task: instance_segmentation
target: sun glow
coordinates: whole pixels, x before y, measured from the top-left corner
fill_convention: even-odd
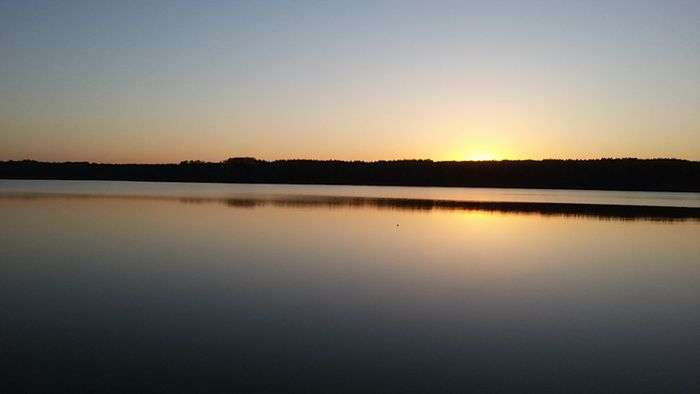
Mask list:
[[[498,158],[494,154],[486,152],[477,152],[479,153],[475,153],[468,155],[464,156],[464,160],[475,161],[485,161],[498,160]]]

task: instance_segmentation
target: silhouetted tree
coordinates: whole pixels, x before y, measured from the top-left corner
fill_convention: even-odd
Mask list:
[[[83,162],[48,163],[29,160],[0,162],[0,178],[137,180],[164,181],[254,183],[345,184],[370,185],[498,187],[673,191],[687,191],[700,192],[700,162],[675,159],[636,159],[632,158],[588,160],[452,161],[435,162],[430,160],[398,160],[369,162],[328,160],[286,160],[268,161],[247,157],[235,157],[217,163],[194,160],[183,161],[178,164],[103,164]]]

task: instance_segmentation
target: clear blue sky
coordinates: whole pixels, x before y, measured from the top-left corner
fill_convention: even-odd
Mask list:
[[[700,160],[700,1],[522,1],[390,2],[72,1],[0,1],[0,160],[17,159],[152,162],[192,159],[220,160],[230,156],[249,155],[270,159],[291,157],[357,159],[430,158],[439,159],[633,156],[642,157],[678,157]]]

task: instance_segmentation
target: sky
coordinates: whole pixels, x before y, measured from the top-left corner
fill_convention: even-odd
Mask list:
[[[700,1],[366,1],[295,2],[271,1],[0,1],[0,160],[20,159],[110,162],[174,162],[193,159],[217,161],[234,156],[252,156],[265,159],[302,158],[357,160],[416,158],[445,160],[629,157],[675,157],[700,161]]]

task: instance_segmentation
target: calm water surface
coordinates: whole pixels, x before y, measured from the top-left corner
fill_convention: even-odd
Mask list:
[[[594,216],[455,208],[363,200],[362,205],[344,197],[385,197],[512,201],[698,206],[698,194],[466,189],[128,183],[123,182],[0,181],[0,392],[148,392],[251,392],[274,391],[331,392],[700,392],[700,220],[628,217],[605,213]],[[330,200],[269,199],[273,196],[338,196]]]
[[[545,202],[669,206],[692,207],[700,207],[700,193],[638,192],[583,190],[535,189],[481,188],[415,187],[316,185],[244,184],[188,183],[174,182],[170,183],[154,182],[23,180],[0,180],[0,192],[25,192],[135,196],[159,196],[209,198],[249,197],[262,198],[281,195],[349,196],[474,201]]]

